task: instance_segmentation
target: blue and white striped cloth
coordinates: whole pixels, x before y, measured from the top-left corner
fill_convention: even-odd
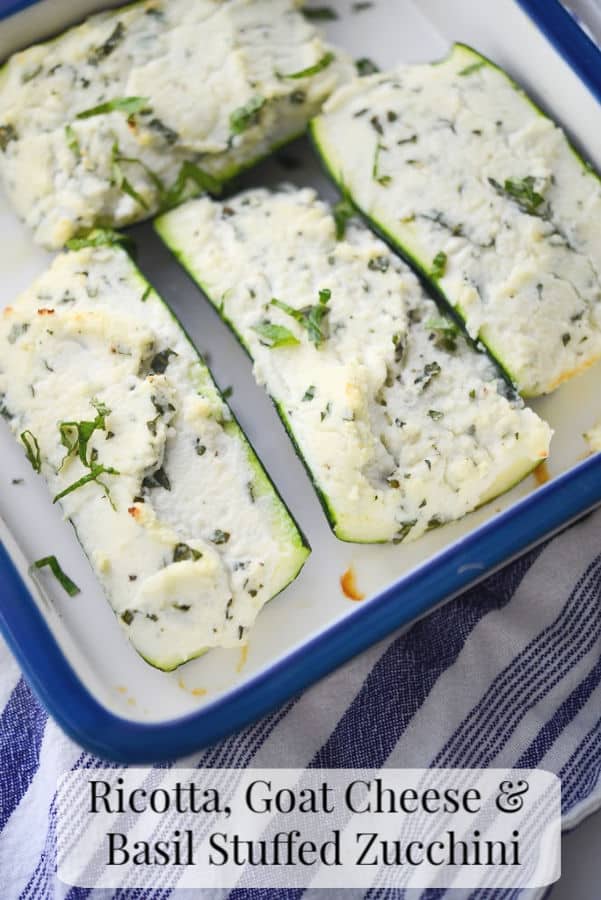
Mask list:
[[[542,767],[561,775],[564,827],[573,827],[601,804],[601,510],[416,624],[410,631],[388,638],[269,716],[211,748],[179,762],[186,766],[231,767],[487,767]],[[157,883],[153,891],[92,891],[60,885],[55,874],[55,793],[57,777],[69,769],[104,765],[65,737],[37,703],[3,644],[0,648],[0,900],[189,900],[190,896],[223,900],[250,900],[243,892],[173,892]],[[469,894],[469,900],[534,900],[545,892],[478,892]],[[309,891],[253,891],[252,900],[319,900]],[[440,900],[446,891],[423,891],[422,900]],[[368,900],[388,900],[390,892],[372,890]],[[345,900],[363,900],[363,892],[344,891]],[[453,891],[453,900],[468,900],[465,892]]]

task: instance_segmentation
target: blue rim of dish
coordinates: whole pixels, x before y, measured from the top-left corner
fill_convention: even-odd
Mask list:
[[[204,706],[202,710],[160,723],[136,722],[119,717],[100,704],[88,691],[62,653],[43,616],[23,582],[4,547],[0,543],[0,570],[4,579],[0,609],[0,627],[33,690],[66,733],[78,743],[101,758],[130,763],[154,762],[188,755],[257,719],[398,627],[410,623],[448,597],[455,595],[493,570],[601,503],[601,453],[553,480],[433,558],[330,627],[231,691]],[[44,653],[33,658],[30,647],[44,648]]]
[[[599,48],[562,4],[557,0],[516,0],[573,70],[597,98],[601,101],[601,52]]]
[[[482,577],[601,503],[601,453],[566,472],[445,550],[337,622],[240,685],[206,705],[200,711],[159,723],[134,722],[112,713],[92,696],[70,665],[4,547],[0,544],[0,571],[3,580],[0,601],[0,629],[35,693],[66,733],[83,747],[102,758],[129,763],[153,762],[188,755],[257,719],[398,627],[410,623]],[[601,97],[601,53],[557,0],[516,0],[596,95]],[[0,0],[0,19],[41,0]],[[44,648],[43,654],[34,655],[26,648]]]

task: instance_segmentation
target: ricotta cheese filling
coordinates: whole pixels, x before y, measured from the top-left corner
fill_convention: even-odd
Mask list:
[[[402,542],[460,517],[514,485],[547,456],[551,433],[549,427],[512,394],[487,356],[474,350],[450,320],[443,318],[407,266],[363,225],[348,222],[344,239],[337,240],[337,225],[330,209],[309,189],[285,189],[272,193],[259,188],[219,203],[203,197],[162,216],[157,222],[158,231],[238,335],[254,361],[255,378],[270,393],[314,481],[338,538],[360,542]]]
[[[55,501],[60,501],[124,629],[137,651],[152,665],[169,670],[211,647],[243,645],[261,607],[296,576],[308,553],[301,536],[217,390],[206,367],[173,316],[120,248],[104,247],[63,254],[0,318],[0,408],[36,471],[44,474]]]
[[[503,72],[471,49],[458,44],[448,58],[435,65],[401,66],[391,72],[358,79],[337,91],[324,106],[324,113],[312,123],[312,134],[331,174],[373,224],[426,275],[433,280],[465,322],[470,336],[485,343],[526,397],[546,393],[601,358],[601,239],[601,180],[572,149],[561,129],[545,116]]]
[[[56,249],[74,235],[97,224],[121,226],[144,218],[206,188],[217,189],[214,178],[226,179],[301,132],[334,88],[351,75],[353,67],[342,52],[332,50],[300,12],[296,0],[147,0],[94,16],[55,39],[13,55],[0,72],[0,175],[11,202],[42,244]]]

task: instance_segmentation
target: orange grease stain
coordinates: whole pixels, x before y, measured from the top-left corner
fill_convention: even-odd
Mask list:
[[[551,477],[548,468],[547,463],[543,462],[535,469],[533,474],[538,486],[541,486],[545,484],[549,481]]]
[[[246,644],[241,647],[240,656],[237,666],[236,671],[240,672],[246,663],[248,656],[248,644]]]
[[[359,591],[356,582],[356,575],[353,567],[351,565],[340,578],[340,584],[343,592],[346,597],[351,600],[357,602],[361,601],[365,599],[365,594]]]
[[[193,696],[198,697],[204,696],[207,694],[207,690],[203,688],[195,688],[189,689],[185,684],[181,675],[178,678],[178,686],[189,693]]]

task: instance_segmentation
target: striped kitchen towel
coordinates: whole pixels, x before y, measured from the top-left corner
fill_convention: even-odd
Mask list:
[[[409,631],[388,638],[272,714],[218,744],[180,762],[186,766],[237,767],[513,767],[541,767],[558,773],[562,782],[564,828],[572,828],[601,804],[601,517],[600,510],[413,626]],[[3,644],[0,649],[1,758],[0,781],[0,900],[189,900],[191,893],[162,888],[159,880],[152,891],[93,891],[60,885],[55,873],[55,792],[58,775],[73,768],[104,766],[65,737],[37,703]],[[534,900],[545,892],[453,892],[453,900]],[[253,900],[319,900],[309,891],[252,891]],[[192,893],[195,897],[246,900],[244,891]],[[422,900],[445,898],[447,891],[423,891]],[[391,892],[371,890],[368,900],[387,900]],[[344,900],[363,900],[364,892],[344,891]]]

